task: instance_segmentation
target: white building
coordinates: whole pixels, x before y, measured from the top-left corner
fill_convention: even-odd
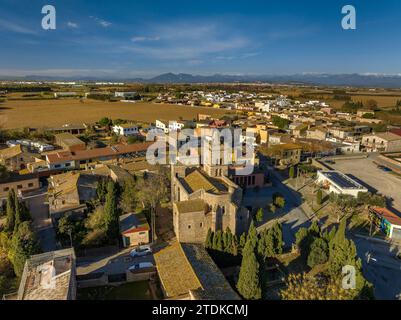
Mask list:
[[[165,133],[169,133],[169,131],[178,131],[182,130],[185,125],[183,122],[173,121],[165,122],[167,121],[156,120],[155,124],[156,128],[163,130]]]
[[[120,136],[128,136],[135,135],[139,134],[139,128],[135,124],[131,124],[127,123],[128,124],[122,124],[116,125],[112,127],[113,132]]]
[[[133,99],[138,96],[137,92],[115,92],[115,97],[119,97],[123,99]]]
[[[339,171],[331,171],[317,171],[317,178],[316,183],[320,185],[331,193],[350,195],[356,197],[357,197],[359,192],[368,192],[368,189],[353,179]]]

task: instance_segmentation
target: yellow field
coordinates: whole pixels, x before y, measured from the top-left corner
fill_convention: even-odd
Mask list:
[[[185,120],[192,120],[200,113],[215,116],[220,116],[231,112],[228,110],[163,104],[141,103],[105,102],[93,100],[88,100],[66,99],[64,100],[37,100],[7,101],[0,105],[0,124],[2,128],[9,129],[29,127],[39,128],[44,127],[60,126],[68,123],[72,124],[93,123],[99,120],[103,117],[108,117],[112,119],[118,118],[144,122],[153,122],[157,119],[162,120],[177,120],[181,117]]]

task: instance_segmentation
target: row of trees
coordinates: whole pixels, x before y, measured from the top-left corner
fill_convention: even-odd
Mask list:
[[[354,299],[359,298],[372,298],[372,285],[363,277],[361,260],[357,256],[356,247],[353,241],[346,238],[346,219],[342,219],[338,228],[334,227],[329,231],[323,232],[315,221],[308,229],[304,228],[299,229],[296,235],[296,244],[300,251],[303,258],[307,260],[307,265],[311,268],[316,266],[325,264],[325,268],[319,278],[305,280],[305,276],[293,276],[289,278],[287,289],[282,291],[282,299],[297,299],[307,299],[314,295],[318,296],[322,291],[329,290],[339,295],[337,298],[345,297]],[[340,286],[340,281],[343,277],[342,272],[344,266],[354,266],[356,273],[356,288],[353,290],[348,290],[347,295],[339,286],[334,291],[330,289],[336,285]],[[316,285],[321,287],[314,293],[306,291],[304,286],[312,287]],[[295,292],[300,294],[298,297],[294,295]]]
[[[98,182],[97,189],[97,199],[88,203],[91,212],[85,220],[81,220],[70,217],[64,217],[59,220],[57,231],[60,238],[65,242],[70,241],[71,245],[88,247],[105,245],[115,243],[119,236],[119,216],[124,213],[132,212],[141,208],[141,210],[148,210],[151,215],[151,220],[154,221],[154,213],[157,205],[167,197],[168,178],[165,170],[159,167],[159,173],[148,175],[146,174],[142,177],[133,177],[127,178],[120,184],[115,182],[108,178],[103,179]]]
[[[31,217],[29,212],[23,203],[21,203],[13,190],[10,190],[6,203],[6,221],[3,229],[0,235],[0,255],[6,255],[13,268],[14,274],[19,278],[22,274],[25,262],[30,256],[40,252],[40,248],[39,243],[31,227]]]
[[[329,196],[329,200],[333,206],[333,212],[337,219],[337,224],[342,219],[354,213],[362,212],[367,210],[369,206],[386,207],[386,198],[383,196],[377,194],[373,194],[369,192],[359,192],[357,198],[350,195],[347,195],[331,193]]]
[[[237,286],[239,293],[246,299],[262,299],[262,294],[263,280],[265,277],[264,261],[268,258],[274,257],[282,253],[283,249],[282,229],[281,224],[276,223],[272,228],[262,231],[259,235],[252,221],[246,239],[245,244],[242,250],[242,261]]]

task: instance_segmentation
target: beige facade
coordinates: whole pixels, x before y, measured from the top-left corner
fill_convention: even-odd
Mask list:
[[[362,136],[362,144],[365,148],[367,152],[396,152],[401,151],[401,136],[388,132],[380,133]]]
[[[7,198],[9,191],[13,189],[17,193],[22,193],[35,190],[40,188],[39,180],[37,176],[29,175],[15,175],[17,176],[12,175],[9,179],[4,180],[0,182],[0,199],[4,199]]]
[[[241,207],[242,197],[242,189],[226,177],[214,175],[221,169],[214,170],[211,166],[208,170],[212,175],[199,168],[180,166],[172,166],[172,186],[173,218],[174,230],[176,234],[178,241],[190,243],[203,243],[210,228],[213,231],[229,229],[234,233],[239,234],[247,230],[248,225],[249,213],[245,208]]]

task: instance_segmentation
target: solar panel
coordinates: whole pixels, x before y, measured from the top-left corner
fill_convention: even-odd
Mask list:
[[[363,187],[358,183],[352,180],[352,179],[345,175],[338,172],[332,171],[328,172],[324,172],[324,175],[334,183],[344,189],[363,189]]]

